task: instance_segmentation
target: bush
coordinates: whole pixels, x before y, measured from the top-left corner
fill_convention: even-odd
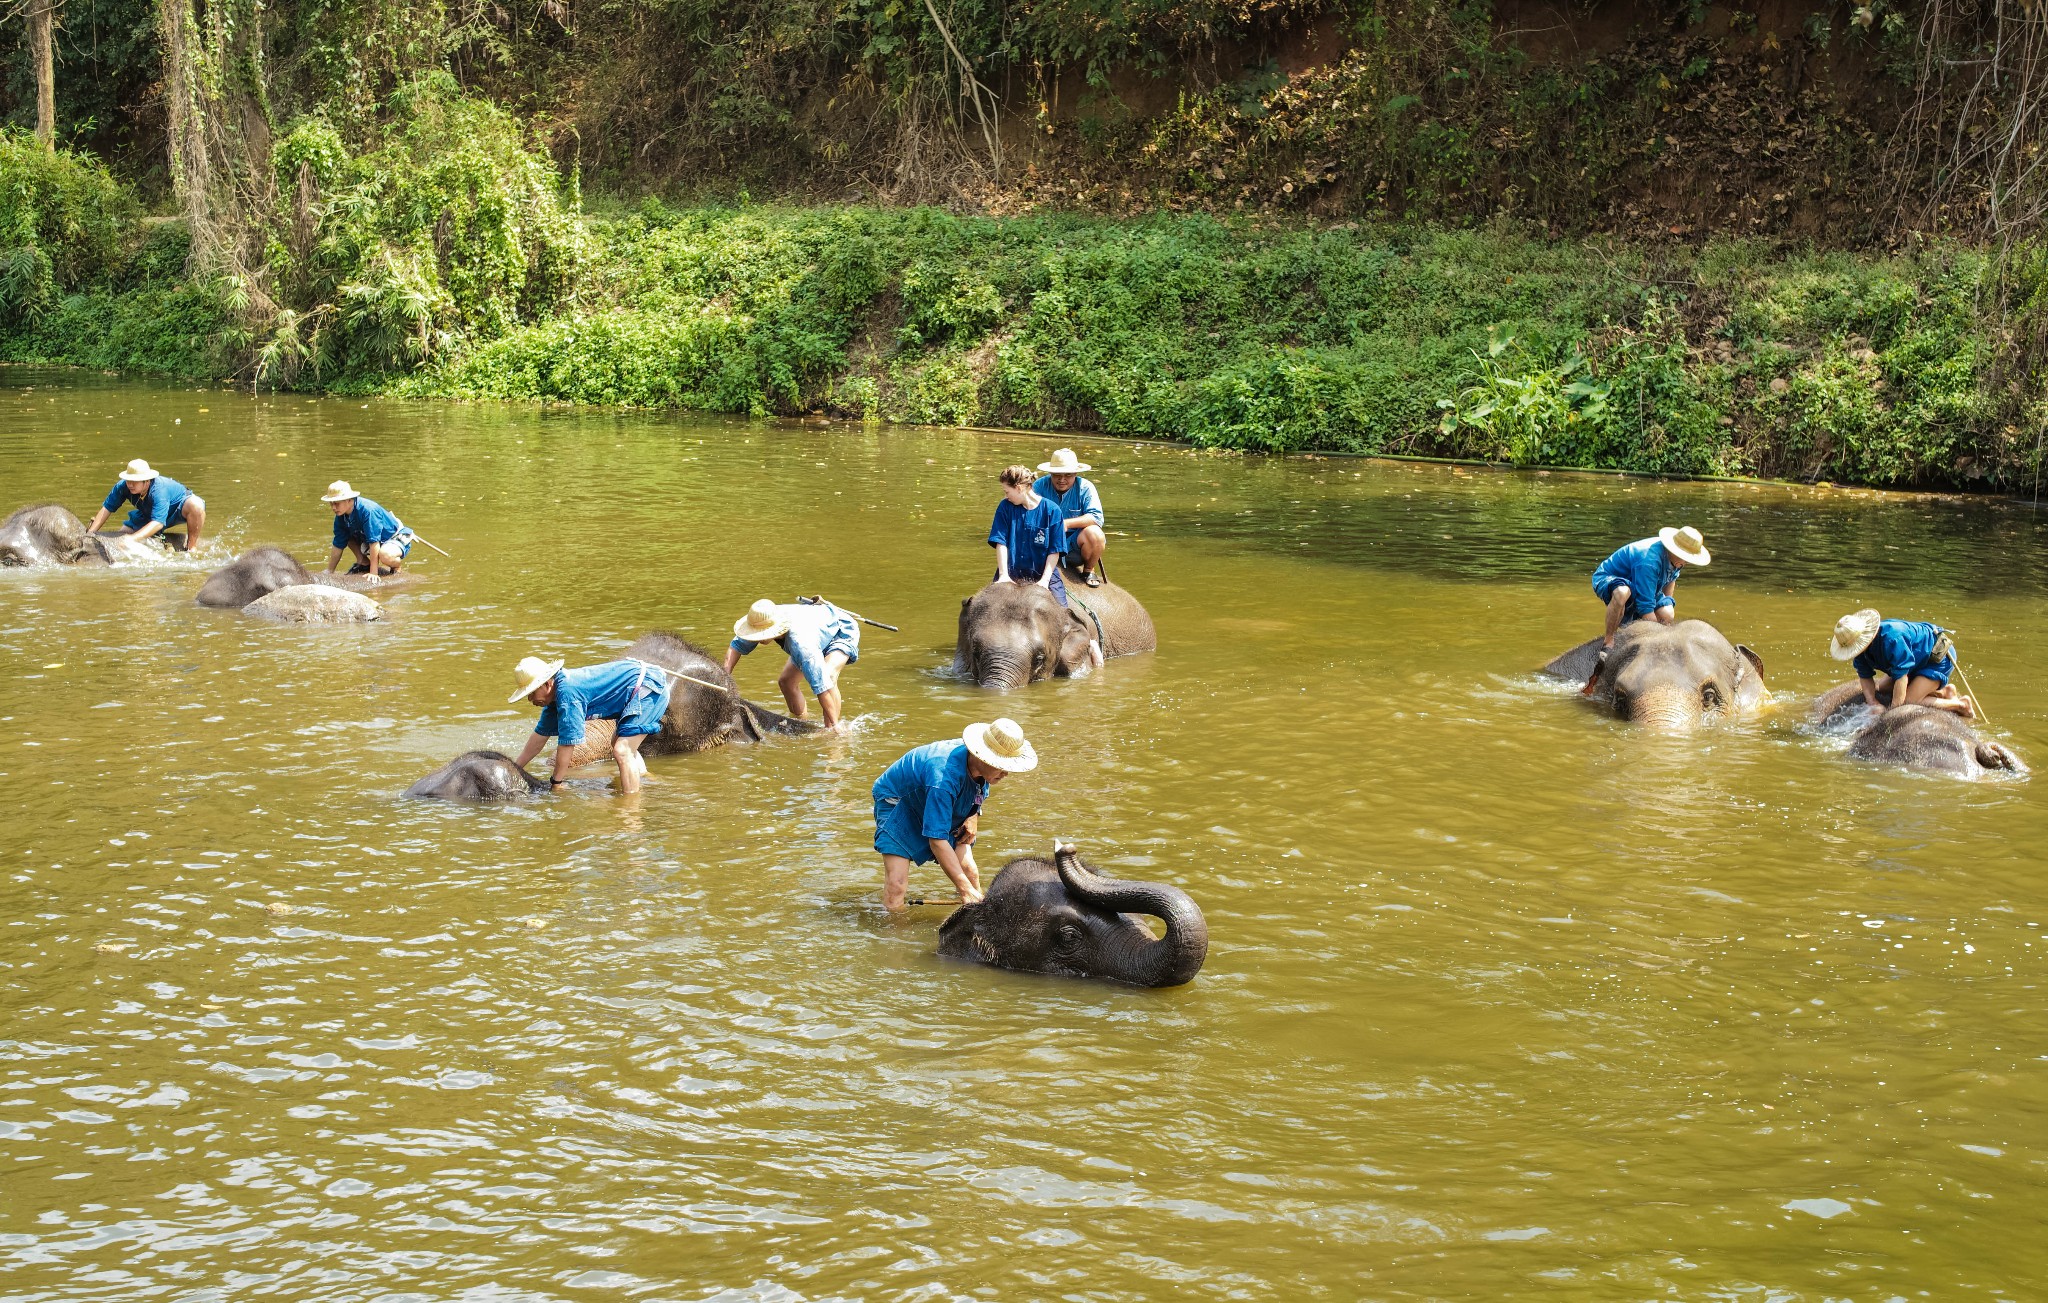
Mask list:
[[[61,294],[104,280],[121,256],[139,209],[132,199],[97,160],[65,150],[47,151],[29,134],[13,128],[0,128],[0,329],[16,329],[41,317]]]

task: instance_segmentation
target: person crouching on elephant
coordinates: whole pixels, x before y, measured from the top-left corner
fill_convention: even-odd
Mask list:
[[[123,525],[121,542],[127,546],[140,545],[153,536],[161,536],[168,545],[188,552],[199,548],[205,516],[204,500],[176,481],[156,473],[143,458],[132,459],[87,528],[87,534],[97,534],[112,512],[126,504],[134,506]],[[181,526],[185,529],[182,536],[169,532]]]
[[[996,582],[1034,583],[1047,589],[1063,609],[1071,605],[1061,572],[1066,522],[1056,501],[1041,496],[1032,488],[1032,472],[1023,465],[1012,465],[1000,474],[1005,499],[997,504],[988,540],[997,552]],[[1100,668],[1104,660],[1099,638],[1091,638],[1089,649],[1090,664]]]
[[[937,861],[957,891],[961,904],[981,902],[980,874],[971,848],[978,835],[979,810],[989,791],[1005,774],[1028,771],[1037,765],[1036,753],[1016,722],[1001,717],[992,723],[969,724],[959,740],[942,740],[912,749],[889,766],[873,785],[876,849],[884,858],[884,906],[893,913],[904,910],[911,866]]]
[[[1892,706],[1918,704],[1950,711],[1969,719],[1975,716],[1974,702],[1967,696],[1957,694],[1949,682],[1957,667],[1946,631],[1931,623],[1881,618],[1879,611],[1866,608],[1840,618],[1835,628],[1830,650],[1836,660],[1852,660],[1865,701],[1880,711]]]
[[[1621,547],[1608,556],[1592,573],[1592,588],[1607,610],[1601,650],[1585,692],[1591,692],[1623,622],[1651,618],[1668,625],[1675,623],[1675,586],[1685,565],[1707,566],[1712,559],[1698,530],[1689,526],[1681,528],[1664,527],[1657,535]]]
[[[644,737],[660,732],[672,685],[660,667],[637,660],[623,660],[567,671],[560,660],[552,663],[530,656],[521,660],[514,671],[518,687],[508,703],[527,701],[543,707],[537,723],[514,763],[524,771],[552,736],[557,740],[550,788],[559,788],[566,780],[572,753],[584,740],[587,719],[617,720],[612,752],[618,767],[621,792],[637,793],[647,767],[638,753]]]
[[[826,730],[843,731],[841,720],[842,700],[838,684],[843,667],[858,660],[859,652],[859,624],[853,616],[828,602],[780,604],[761,598],[736,624],[723,664],[730,675],[740,660],[765,642],[775,641],[789,657],[777,681],[794,719],[807,718],[802,688],[806,683],[818,701]]]
[[[1088,587],[1099,587],[1103,581],[1100,569],[1106,545],[1104,510],[1096,486],[1080,474],[1092,468],[1078,459],[1072,449],[1056,449],[1049,461],[1038,464],[1041,477],[1032,484],[1033,491],[1058,505],[1064,524],[1063,550],[1066,564],[1075,566]]]
[[[332,482],[322,500],[330,505],[334,517],[330,554],[325,572],[334,574],[345,549],[354,553],[359,560],[349,573],[366,574],[373,583],[381,576],[398,574],[413,543],[413,534],[387,509],[354,491],[346,480]]]

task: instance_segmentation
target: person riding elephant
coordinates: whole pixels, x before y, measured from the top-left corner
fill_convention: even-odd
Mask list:
[[[1588,686],[1581,691],[1599,706],[1623,720],[1672,729],[1691,728],[1717,716],[1750,713],[1768,699],[1762,659],[1750,648],[1732,643],[1710,623],[1695,619],[1666,624],[1656,620],[1640,620],[1621,627],[1610,650],[1597,638],[1561,654],[1543,668],[1545,673]]]
[[[1071,592],[1068,606],[1059,605],[1044,586],[995,582],[961,602],[953,669],[983,687],[1012,687],[1056,677],[1068,677],[1111,658],[1157,650],[1157,632],[1143,605],[1128,591],[1105,579],[1098,588]]]
[[[1689,526],[1681,528],[1663,527],[1655,537],[1639,540],[1615,550],[1592,573],[1592,588],[1606,609],[1600,656],[1595,660],[1594,673],[1614,644],[1619,628],[1628,621],[1655,620],[1668,625],[1675,621],[1675,586],[1685,565],[1707,566],[1712,559],[1698,530]],[[1595,689],[1595,678],[1590,674],[1583,689],[1589,696]]]
[[[1970,697],[1959,695],[1949,681],[1957,669],[1947,630],[1931,623],[1882,618],[1877,610],[1866,608],[1842,617],[1836,624],[1829,651],[1837,661],[1852,661],[1863,700],[1876,711],[1903,705],[1922,705],[1955,713],[1966,719],[1974,717],[1976,708]]]
[[[938,954],[1018,971],[1061,976],[1099,978],[1148,987],[1177,986],[1193,980],[1206,960],[1209,933],[1201,911],[1183,890],[1164,884],[1119,880],[1097,875],[1070,845],[1058,845],[1051,861],[1026,857],[1012,861],[997,872],[980,902],[959,906],[940,926]],[[1163,919],[1164,936],[1154,937],[1140,915]]]
[[[107,542],[90,531],[68,508],[58,504],[41,504],[19,508],[0,522],[0,566],[76,565],[103,565],[113,560]]]
[[[329,505],[333,514],[332,542],[325,573],[334,574],[346,549],[358,558],[349,574],[361,574],[373,585],[383,576],[399,574],[415,538],[412,531],[381,505],[357,493],[345,479],[332,482],[322,500]]]
[[[183,485],[153,470],[144,458],[130,461],[88,526],[88,531],[97,534],[112,512],[127,504],[133,507],[122,526],[118,540],[121,545],[135,549],[155,535],[177,550],[192,551],[199,547],[205,518],[205,502]],[[171,532],[182,527],[183,535]]]
[[[1073,568],[1088,587],[1099,587],[1103,581],[1101,567],[1106,546],[1105,515],[1099,493],[1094,483],[1081,475],[1093,467],[1080,461],[1071,448],[1056,449],[1049,460],[1038,465],[1041,477],[1031,485],[1034,492],[1057,505],[1064,520],[1063,564]]]
[[[2010,748],[1981,734],[1973,721],[1954,711],[1938,709],[1931,704],[1887,704],[1869,702],[1862,679],[1845,682],[1816,698],[1810,709],[1811,724],[1824,733],[1851,735],[1847,753],[1853,759],[1972,780],[1994,772],[2025,774],[2026,766]]]

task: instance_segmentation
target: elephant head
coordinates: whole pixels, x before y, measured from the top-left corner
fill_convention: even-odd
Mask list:
[[[1747,712],[1766,699],[1762,659],[1748,647],[1732,644],[1717,628],[1702,620],[1686,620],[1668,626],[1653,620],[1639,620],[1623,627],[1593,679],[1598,639],[1552,661],[1551,672],[1582,681],[1593,677],[1592,700],[1621,720],[1667,729],[1688,730],[1716,717]]]
[[[1954,712],[1918,704],[1894,706],[1879,712],[1863,705],[1860,688],[1852,684],[1842,686],[1856,690],[1854,701],[1829,713],[1832,719],[1852,718],[1852,712],[1861,711],[1867,719],[1854,734],[1847,752],[1852,758],[1973,780],[1995,770],[2023,774],[2027,769],[2013,752],[2002,744],[1981,736],[1973,724]]]
[[[958,908],[940,927],[939,954],[1013,970],[1063,976],[1101,978],[1142,986],[1175,986],[1191,981],[1205,962],[1208,945],[1207,925],[1198,907],[1183,891],[1169,885],[1104,878],[1085,866],[1072,846],[1056,846],[1053,861],[1026,857],[1007,864],[988,885],[983,902]],[[1165,934],[1157,938],[1134,914],[1163,918]]]
[[[1062,606],[1042,585],[998,581],[962,602],[955,659],[955,669],[984,687],[1013,687],[1068,674],[1088,663],[1092,626],[1079,612]]]
[[[99,564],[112,562],[112,555],[104,541],[88,532],[83,523],[68,509],[56,503],[20,508],[0,523],[0,565],[19,566],[58,564]]]
[[[545,790],[548,784],[519,768],[511,757],[495,751],[472,751],[463,754],[415,783],[403,794],[409,797],[452,800],[479,801],[498,800]]]
[[[315,578],[290,554],[275,546],[260,546],[246,552],[231,563],[214,572],[201,587],[195,599],[202,606],[240,608],[281,588],[315,582]]]

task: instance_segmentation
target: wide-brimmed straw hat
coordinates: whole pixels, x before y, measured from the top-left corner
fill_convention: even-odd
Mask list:
[[[1063,448],[1055,451],[1049,461],[1041,463],[1036,467],[1041,473],[1060,474],[1078,474],[1092,469],[1089,464],[1080,462],[1072,449]]]
[[[745,616],[734,623],[734,635],[744,641],[763,642],[779,638],[788,631],[789,626],[773,601],[764,598],[754,602]]]
[[[563,667],[563,661],[548,662],[537,656],[529,656],[522,659],[515,668],[515,677],[520,686],[517,691],[507,698],[508,703],[516,703],[527,698],[543,684],[551,680]]]
[[[991,723],[976,723],[968,725],[962,736],[971,754],[986,764],[1007,772],[1023,772],[1035,768],[1037,761],[1035,750],[1026,739],[1020,726],[1009,718],[999,718]]]
[[[360,495],[344,480],[338,480],[328,485],[328,492],[322,496],[322,501],[329,503],[355,498]]]
[[[1874,609],[1866,608],[1844,616],[1836,623],[1829,652],[1835,659],[1841,661],[1851,660],[1868,648],[1877,635],[1881,621],[1880,613]]]
[[[1711,556],[1699,531],[1691,526],[1680,528],[1665,527],[1659,530],[1659,537],[1665,549],[1689,565],[1705,567],[1710,564]]]
[[[136,458],[129,462],[121,477],[125,482],[139,482],[151,480],[158,477],[158,473],[142,458]]]

